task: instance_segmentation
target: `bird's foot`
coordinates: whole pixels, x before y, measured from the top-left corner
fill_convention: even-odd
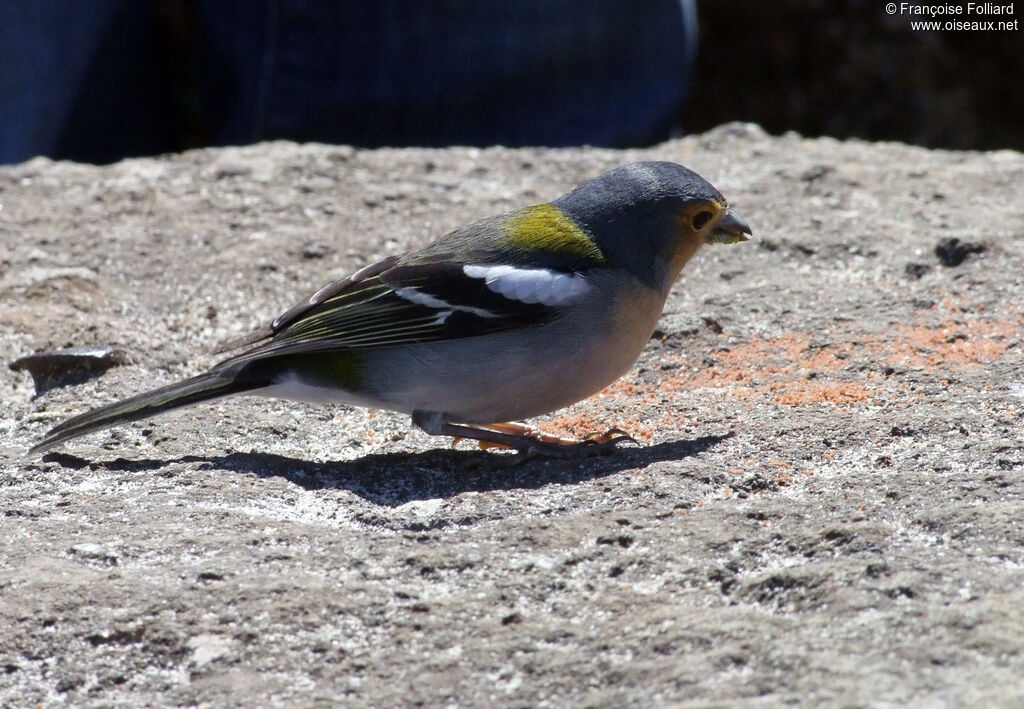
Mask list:
[[[635,439],[620,428],[614,427],[604,432],[593,432],[580,439],[569,438],[548,433],[529,425],[517,422],[487,424],[477,429],[467,430],[466,434],[458,437],[455,442],[469,438],[476,439],[479,448],[483,450],[502,449],[510,449],[518,451],[517,459],[524,460],[535,457],[582,458],[605,455],[615,452],[619,444],[626,442],[637,443]],[[489,436],[481,437],[471,434],[488,432],[498,433],[498,437]]]
[[[524,423],[515,422],[474,425],[449,422],[443,413],[418,410],[412,414],[413,423],[428,434],[450,436],[455,439],[454,443],[467,439],[477,441],[480,448],[485,450],[501,448],[519,451],[517,455],[511,458],[514,463],[534,457],[583,458],[610,454],[616,451],[618,445],[624,442],[638,443],[620,428],[613,428],[603,433],[591,434],[580,440],[545,433]]]

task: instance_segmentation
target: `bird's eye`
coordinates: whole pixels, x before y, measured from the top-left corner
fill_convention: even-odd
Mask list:
[[[694,230],[700,230],[709,222],[713,215],[710,211],[704,210],[699,212],[698,212],[692,217],[691,222]]]

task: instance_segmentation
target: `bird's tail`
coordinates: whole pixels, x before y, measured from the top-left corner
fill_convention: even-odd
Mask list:
[[[54,427],[29,451],[30,455],[42,453],[64,442],[95,431],[116,425],[146,418],[171,410],[258,388],[260,384],[243,381],[226,373],[209,372],[190,379],[143,393],[122,401],[97,408],[67,420]]]

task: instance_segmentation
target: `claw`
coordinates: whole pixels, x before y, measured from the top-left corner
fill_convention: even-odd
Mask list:
[[[639,445],[638,441],[625,431],[617,427],[613,427],[604,432],[594,432],[587,434],[582,441],[590,441],[600,445],[611,444],[623,442],[630,442]]]

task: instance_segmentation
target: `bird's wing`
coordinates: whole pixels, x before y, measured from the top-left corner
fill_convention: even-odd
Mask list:
[[[415,252],[385,258],[323,288],[279,316],[271,325],[219,349],[223,351],[247,345],[258,345],[223,364],[279,354],[389,346],[472,337],[534,324],[555,317],[559,307],[581,298],[592,287],[586,273],[607,266],[602,252],[558,210],[543,205],[485,219],[457,230]],[[524,250],[519,242],[526,240],[531,244],[529,264],[523,262]]]
[[[271,356],[342,349],[357,349],[442,341],[499,332],[550,320],[559,312],[556,307],[581,298],[592,286],[583,274],[551,268],[532,268],[482,263],[460,263],[449,260],[406,262],[394,256],[369,266],[318,291],[277,318],[268,329],[258,331],[238,344],[254,344],[264,339],[260,345],[221,364]]]

